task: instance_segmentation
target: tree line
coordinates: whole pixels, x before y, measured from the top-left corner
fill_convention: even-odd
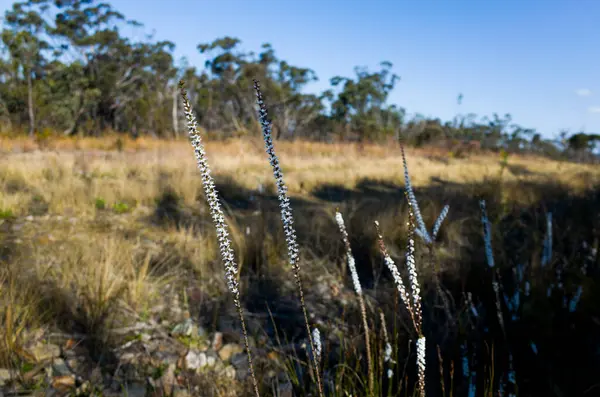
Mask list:
[[[330,79],[330,88],[318,94],[303,93],[301,89],[318,78],[314,71],[306,67],[293,65],[278,57],[270,43],[263,44],[258,53],[243,50],[240,39],[232,37],[220,37],[209,43],[199,43],[196,49],[208,59],[201,69],[191,66],[184,60],[175,61],[173,53],[176,44],[170,41],[155,41],[151,36],[138,41],[123,36],[120,29],[126,26],[142,26],[139,22],[128,19],[111,5],[94,0],[29,0],[15,3],[4,14],[1,36],[2,55],[0,59],[0,128],[3,132],[35,134],[52,132],[68,136],[79,135],[98,136],[108,131],[138,136],[146,134],[164,138],[176,138],[185,131],[178,97],[177,82],[184,78],[200,126],[215,138],[260,134],[251,80],[258,78],[269,99],[269,108],[275,139],[290,139],[379,141],[403,139],[413,145],[442,145],[456,148],[467,143],[476,143],[481,147],[512,152],[534,152],[554,157],[567,157],[583,160],[597,160],[598,134],[563,132],[553,139],[544,139],[539,132],[513,123],[509,114],[480,117],[474,114],[458,115],[451,121],[416,116],[409,119],[404,109],[387,101],[400,77],[392,71],[393,65],[384,60],[375,71],[356,66],[353,76],[337,76]]]

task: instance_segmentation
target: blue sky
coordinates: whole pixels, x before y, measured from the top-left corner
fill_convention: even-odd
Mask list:
[[[320,80],[305,91],[320,91],[329,87],[329,79],[335,75],[352,76],[354,66],[367,66],[374,71],[382,60],[391,61],[400,79],[389,101],[405,108],[408,113],[451,119],[457,112],[484,115],[511,113],[514,122],[537,129],[549,138],[562,129],[600,132],[600,0],[299,0],[108,0],[116,9],[146,25],[142,30],[125,27],[124,34],[140,38],[146,33],[154,31],[156,39],[167,39],[176,43],[176,57],[186,56],[192,65],[202,68],[205,58],[196,49],[196,45],[227,35],[242,39],[242,49],[259,52],[261,43],[270,42],[279,57],[295,65],[313,68]],[[461,106],[457,106],[458,93],[465,95]],[[0,0],[0,5],[7,7],[12,1]]]

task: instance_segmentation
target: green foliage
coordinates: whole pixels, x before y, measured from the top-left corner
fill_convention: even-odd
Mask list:
[[[31,215],[39,216],[44,215],[48,212],[49,207],[48,203],[44,197],[40,195],[34,195],[31,199],[28,210]]]
[[[118,214],[122,214],[130,212],[132,209],[132,207],[128,204],[124,202],[116,202],[112,207],[113,211]]]
[[[453,142],[477,142],[486,150],[505,150],[511,153],[531,152],[557,158],[565,157],[586,161],[597,160],[598,135],[579,132],[568,138],[544,139],[534,130],[514,124],[509,114],[478,118],[475,114],[457,115],[451,122],[417,116],[408,121],[403,107],[388,103],[389,95],[400,79],[389,62],[382,62],[376,72],[357,66],[352,77],[336,76],[330,80],[330,86],[321,93],[309,94],[302,92],[306,86],[318,80],[315,72],[305,65],[297,66],[279,58],[271,44],[265,43],[255,52],[244,50],[240,38],[225,36],[197,46],[197,50],[208,58],[203,68],[195,68],[184,59],[175,60],[173,54],[175,44],[169,41],[156,41],[151,37],[141,40],[127,39],[118,28],[124,23],[139,26],[138,22],[130,20],[112,6],[99,0],[31,0],[16,2],[4,14],[5,23],[0,34],[4,55],[0,60],[0,131],[27,131],[44,148],[50,131],[59,131],[66,135],[98,135],[107,130],[130,134],[134,137],[146,134],[158,137],[177,137],[184,132],[183,113],[179,102],[177,81],[186,80],[198,124],[211,136],[222,138],[260,134],[251,79],[259,79],[268,98],[274,139],[293,139],[381,141],[405,139],[406,143],[418,146],[440,146],[463,157],[462,151]],[[115,150],[124,150],[124,141],[120,137],[115,143]],[[460,107],[464,99],[461,93],[456,101]]]
[[[104,199],[100,198],[96,198],[95,201],[95,208],[98,210],[102,210],[106,209],[106,202]]]
[[[124,150],[125,144],[124,140],[120,137],[119,136],[115,142],[115,147],[118,152],[122,152]]]
[[[4,220],[11,219],[14,217],[12,210],[8,209],[0,209],[0,220]]]
[[[44,129],[35,133],[35,140],[39,147],[42,148],[47,148],[49,143],[50,139],[52,136],[51,130],[48,128],[44,128]]]

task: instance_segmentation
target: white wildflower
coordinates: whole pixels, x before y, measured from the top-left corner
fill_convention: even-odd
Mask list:
[[[321,337],[318,328],[314,327],[313,330],[312,335],[315,347],[315,352],[316,358],[320,360],[321,359],[322,351]]]
[[[536,344],[532,341],[530,343],[531,350],[532,348],[533,353],[537,355],[538,353],[538,349]]]
[[[417,358],[418,376],[419,388],[421,397],[425,397],[425,377],[426,363],[425,359],[426,347],[426,338],[422,336],[417,340]]]
[[[409,201],[408,239],[406,255],[406,259],[409,276],[409,280],[411,285],[413,301],[413,306],[415,319],[417,326],[417,332],[421,333],[422,318],[421,297],[416,268],[415,257],[415,244],[413,236],[413,231],[415,228],[413,222],[414,217],[412,210],[412,206]]]
[[[362,290],[360,282],[356,268],[355,260],[353,256],[351,251],[347,232],[345,226],[343,218],[341,213],[336,211],[335,218],[342,236],[343,240],[345,244],[346,252],[347,256],[348,266],[350,270],[353,283],[356,293],[360,295],[362,294]]]
[[[549,263],[551,259],[552,255],[552,214],[550,211],[546,216],[547,223],[545,228],[547,229],[543,244],[543,250],[541,262],[541,266],[543,267]]]
[[[226,279],[229,290],[233,293],[236,300],[236,305],[239,305],[239,288],[237,278],[238,269],[229,237],[228,228],[219,202],[218,195],[210,170],[202,141],[197,129],[196,119],[186,95],[182,91],[183,97],[184,112],[187,120],[188,132],[194,151],[198,167],[200,171],[205,194],[209,206],[212,219],[216,229],[219,246],[226,273]]]
[[[413,208],[415,214],[417,226],[414,232],[424,240],[426,244],[432,244],[438,233],[441,226],[449,211],[449,206],[447,205],[443,208],[434,225],[431,237],[428,232],[421,214],[420,210],[411,182],[407,163],[403,145],[401,145],[401,154],[403,162],[405,185],[405,189],[409,203]]]
[[[481,199],[480,203],[481,213],[481,221],[483,226],[484,242],[487,261],[489,267],[493,267],[495,266],[492,248],[491,241],[491,230],[490,225],[487,214],[485,201]]]
[[[267,110],[262,95],[258,81],[254,79],[254,86],[256,93],[257,101],[259,108],[259,119],[262,129],[263,137],[268,158],[272,168],[276,184],[280,206],[282,220],[288,251],[289,261],[293,271],[299,295],[300,303],[302,309],[309,341],[312,350],[315,351],[314,342],[312,338],[304,296],[300,272],[299,259],[299,249],[293,224],[293,216],[290,201],[287,195],[287,188],[283,180],[283,176],[279,162],[274,149],[271,131],[271,123],[267,117]],[[316,368],[314,372],[318,387],[319,395],[323,397],[323,386],[320,373]],[[314,359],[315,368],[318,364],[315,356]]]
[[[408,293],[404,284],[401,276],[395,263],[388,253],[384,243],[379,224],[379,222],[375,221],[376,230],[378,235],[378,239],[381,253],[384,257],[384,262],[390,271],[399,292],[402,300],[406,306],[410,314],[414,321],[413,309],[411,301]],[[417,326],[415,323],[415,329]]]
[[[391,360],[392,351],[392,347],[390,343],[386,343],[384,353],[384,362],[390,362]]]
[[[248,370],[251,376],[255,395],[259,397],[258,385],[254,371],[247,333],[241,305],[239,287],[237,279],[238,269],[229,237],[228,227],[218,199],[218,193],[213,179],[210,174],[210,170],[201,138],[198,132],[196,120],[195,116],[183,85],[183,81],[180,81],[181,94],[183,101],[185,116],[187,120],[188,132],[190,140],[192,144],[200,173],[205,194],[209,206],[212,219],[216,229],[220,252],[225,269],[225,274],[228,287],[234,298],[234,303],[237,309],[241,324],[248,361]]]
[[[436,238],[439,231],[443,222],[447,216],[449,211],[449,205],[445,205],[437,219],[433,226],[432,236],[434,240]]]
[[[581,285],[577,288],[576,292],[571,299],[569,303],[569,312],[573,312],[575,311],[582,294],[582,287]]]

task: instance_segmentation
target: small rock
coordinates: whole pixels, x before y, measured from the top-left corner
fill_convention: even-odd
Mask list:
[[[53,364],[52,365],[52,375],[55,376],[65,376],[72,375],[67,365],[63,359],[55,359]]]
[[[137,357],[134,353],[128,352],[121,355],[120,358],[121,363],[130,363],[134,364],[137,363]]]
[[[8,381],[11,379],[11,374],[9,370],[4,368],[0,368],[0,386],[2,386]]]
[[[235,379],[236,375],[236,371],[234,367],[230,365],[226,367],[223,372],[226,377],[231,379]]]
[[[198,352],[190,351],[185,357],[185,362],[188,369],[196,370],[201,368],[207,365],[207,358],[206,354],[202,352]]]
[[[67,376],[60,376],[54,377],[51,384],[54,389],[60,392],[67,392],[75,387],[75,377],[71,375]]]
[[[60,354],[60,347],[56,345],[52,344],[39,344],[34,347],[30,351],[37,361],[43,361],[49,359],[57,358]]]
[[[220,349],[218,353],[221,360],[225,361],[229,361],[233,355],[239,353],[243,352],[243,348],[239,345],[232,343],[230,343],[225,345]]]
[[[146,395],[146,388],[145,384],[129,383],[123,386],[122,386],[124,390],[123,391],[123,396],[132,397],[145,397]]]
[[[236,378],[241,381],[244,381],[248,376],[249,367],[246,354],[239,353],[232,356],[231,360],[231,364],[236,368]]]
[[[207,356],[207,366],[212,367],[216,364],[216,358],[213,356]]]
[[[206,329],[204,327],[200,326],[199,325],[197,332],[197,336],[201,338],[204,338],[208,339],[208,333]]]
[[[76,389],[75,394],[77,396],[86,395],[86,392],[88,396],[89,395],[88,391],[89,392],[91,388],[91,384],[89,381],[85,381],[81,386]]]
[[[169,365],[172,364],[176,364],[179,358],[180,357],[176,354],[172,352],[168,351],[159,351],[152,354],[152,357],[158,361],[163,364]]]
[[[293,397],[293,388],[291,382],[287,381],[289,382],[279,384],[277,388],[278,390],[277,396],[281,397]]]
[[[96,366],[92,371],[90,375],[90,381],[93,383],[98,384],[102,383],[103,379],[102,372],[100,368],[101,367]]]
[[[175,368],[176,368],[175,364],[170,364],[167,369],[159,380],[160,387],[166,396],[172,395],[174,387],[176,386]]]
[[[213,337],[212,346],[212,347],[215,351],[219,351],[223,345],[223,334],[220,332],[216,332]]]
[[[191,336],[193,332],[193,325],[194,327],[193,321],[189,318],[183,322],[178,324],[173,328],[172,333],[174,335],[176,335]]]

